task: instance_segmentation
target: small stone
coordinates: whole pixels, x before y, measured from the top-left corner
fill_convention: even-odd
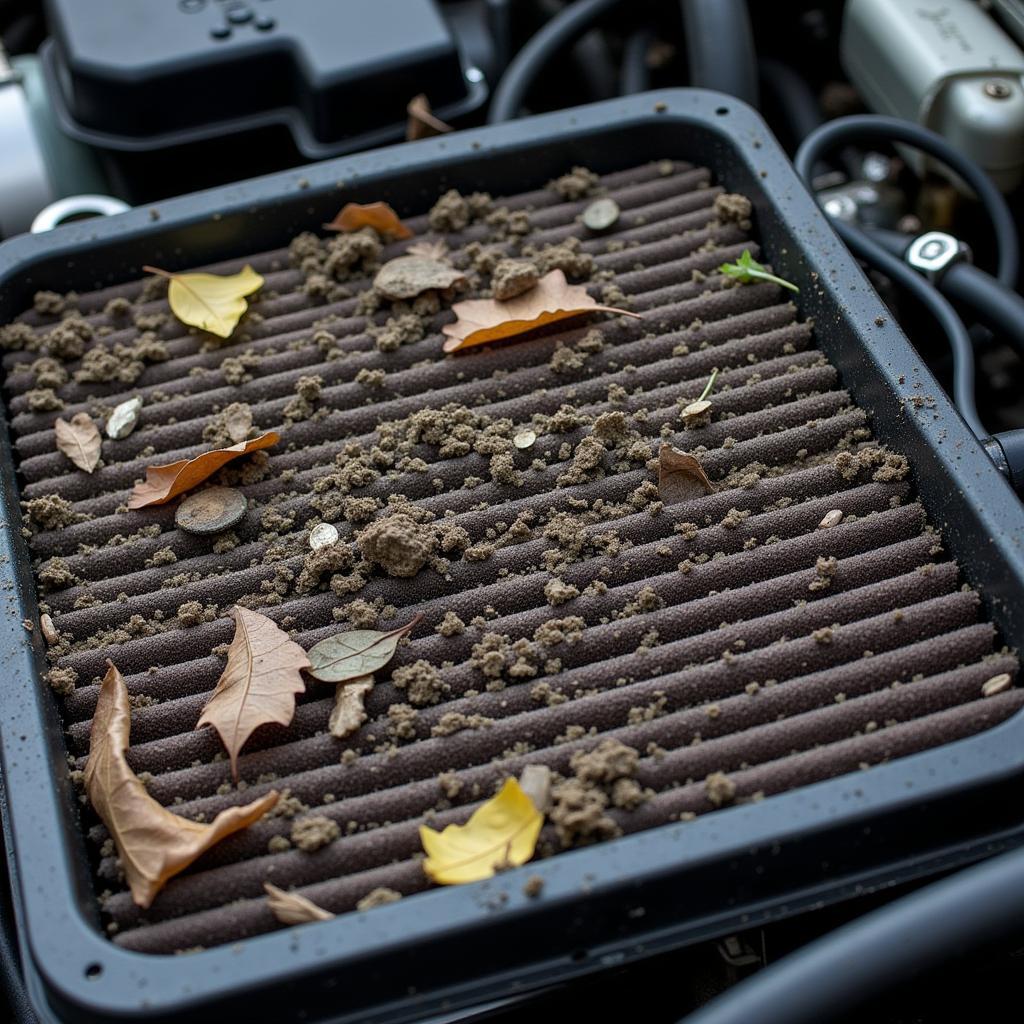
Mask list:
[[[819,524],[818,529],[827,529],[836,526],[842,521],[844,513],[838,509],[828,511]]]
[[[233,488],[217,486],[189,495],[178,508],[175,515],[176,525],[185,532],[198,535],[206,535],[218,533],[228,529],[238,523],[245,514],[247,507],[246,498],[241,492]]]
[[[703,399],[688,404],[682,411],[682,417],[684,424],[689,427],[694,426],[706,426],[710,421],[710,415],[712,407],[711,400]]]
[[[339,532],[333,524],[325,523],[320,523],[310,531],[309,538],[309,544],[311,549],[315,551],[327,546],[337,543],[340,537]]]
[[[50,615],[45,613],[41,615],[40,622],[41,633],[48,644],[51,645],[56,644],[59,640],[59,633],[54,624]]]
[[[533,430],[528,429],[519,432],[514,436],[513,441],[514,446],[518,449],[526,449],[530,447],[536,442],[537,436]]]
[[[982,687],[982,693],[983,697],[991,697],[1010,689],[1012,685],[1012,680],[1009,673],[1002,673],[987,680]]]
[[[123,439],[133,432],[138,422],[143,404],[142,398],[135,397],[117,405],[111,414],[106,425],[106,431],[109,438],[114,439]]]
[[[582,217],[583,224],[590,230],[596,232],[608,231],[617,221],[620,214],[620,209],[617,203],[612,198],[603,198],[590,203],[583,212]]]

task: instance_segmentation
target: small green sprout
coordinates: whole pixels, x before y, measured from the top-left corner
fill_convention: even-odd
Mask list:
[[[712,373],[703,391],[697,400],[699,402],[705,400],[711,392],[719,372],[717,367]]]
[[[761,280],[774,283],[794,292],[799,292],[799,287],[767,271],[764,266],[754,259],[749,250],[745,250],[735,263],[724,263],[718,268],[721,273],[732,277],[743,283],[748,283],[753,280]]]

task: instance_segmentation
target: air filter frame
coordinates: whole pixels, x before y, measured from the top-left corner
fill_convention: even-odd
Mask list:
[[[21,535],[16,474],[5,415],[0,430],[0,584],[8,596],[0,625],[0,650],[6,662],[0,710],[3,818],[22,952],[36,1008],[43,1020],[211,1020],[258,1005],[263,1019],[398,1022],[505,997],[965,863],[1023,841],[1015,796],[1024,774],[1024,712],[985,733],[865,771],[541,861],[481,883],[430,891],[388,906],[180,957],[151,956],[118,949],[101,931],[55,700],[42,682],[42,639],[21,622],[39,620],[27,546]],[[802,315],[817,322],[817,341],[873,424],[875,434],[909,456],[922,501],[1008,644],[1019,647],[1024,637],[1024,509],[909,344],[802,184],[759,115],[730,97],[695,89],[652,93],[366,153],[180,198],[104,220],[87,221],[0,244],[0,323],[29,306],[35,290],[95,289],[137,276],[144,262],[176,269],[276,247],[330,217],[342,201],[387,200],[401,212],[421,209],[447,187],[510,194],[544,182],[577,163],[605,172],[647,159],[678,158],[708,165],[718,182],[753,199],[757,234],[779,273],[815,283],[797,297]],[[522,882],[532,873],[544,879],[542,898],[525,897]]]

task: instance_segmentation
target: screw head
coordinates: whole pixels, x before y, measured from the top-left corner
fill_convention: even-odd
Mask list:
[[[1012,90],[1009,84],[1002,80],[996,79],[992,79],[985,82],[983,88],[983,92],[987,97],[1000,100],[1009,98],[1012,94]]]

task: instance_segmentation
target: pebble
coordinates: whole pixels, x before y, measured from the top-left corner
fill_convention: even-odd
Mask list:
[[[247,507],[246,498],[241,492],[233,488],[218,486],[200,491],[189,496],[178,506],[175,516],[176,525],[185,532],[198,535],[205,535],[219,533],[235,525],[245,514]]]
[[[109,438],[114,439],[123,439],[133,432],[138,422],[143,404],[142,398],[135,397],[117,405],[111,414],[106,425],[106,431]]]
[[[837,525],[843,520],[843,512],[838,509],[828,511],[819,524],[818,529],[827,529]]]
[[[620,209],[617,203],[612,198],[601,198],[588,205],[583,212],[582,217],[583,224],[590,230],[596,232],[603,232],[614,226],[620,216]]]
[[[1009,673],[1002,673],[987,680],[982,687],[982,695],[985,697],[991,697],[1010,689],[1012,684],[1012,680]]]
[[[339,532],[333,524],[325,523],[320,523],[310,531],[309,538],[309,545],[314,551],[319,549],[337,543],[339,539]]]
[[[518,449],[526,449],[530,447],[535,443],[537,436],[533,430],[524,430],[519,432],[514,436],[513,441],[514,446]]]

